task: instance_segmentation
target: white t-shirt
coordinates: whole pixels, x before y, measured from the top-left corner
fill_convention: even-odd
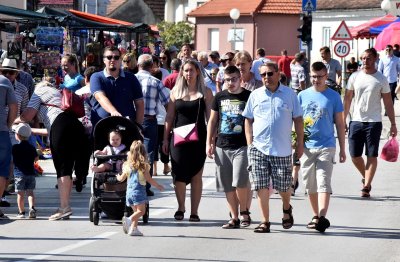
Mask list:
[[[346,89],[350,90],[354,90],[354,108],[352,117],[352,121],[369,122],[382,122],[382,108],[381,103],[382,93],[390,93],[390,88],[388,82],[386,78],[383,74],[378,71],[373,74],[366,74],[362,69],[352,74],[349,79]]]

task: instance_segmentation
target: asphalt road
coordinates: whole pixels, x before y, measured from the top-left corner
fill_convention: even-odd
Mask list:
[[[73,191],[71,205],[74,213],[69,220],[48,221],[48,216],[58,208],[58,193],[54,187],[56,180],[51,160],[41,162],[46,174],[37,178],[36,199],[38,212],[38,220],[17,220],[16,196],[10,196],[11,207],[2,209],[11,219],[7,221],[0,221],[0,261],[205,261],[209,262],[216,261],[346,261],[400,261],[400,173],[399,162],[391,163],[379,160],[378,170],[374,181],[370,199],[360,198],[361,179],[349,159],[343,164],[336,164],[334,168],[332,199],[327,217],[331,222],[331,227],[323,234],[305,228],[312,215],[302,184],[292,201],[295,224],[292,229],[284,230],[281,225],[282,205],[278,195],[272,195],[271,204],[271,234],[254,234],[253,230],[260,220],[260,212],[255,198],[251,209],[253,222],[249,228],[229,230],[222,229],[221,225],[229,219],[224,195],[215,192],[214,163],[207,159],[204,174],[204,189],[199,211],[201,222],[193,223],[188,221],[188,212],[183,222],[177,222],[172,219],[177,207],[170,176],[159,175],[155,179],[166,187],[166,192],[156,192],[150,203],[150,217],[148,225],[140,225],[140,230],[144,233],[144,237],[131,237],[123,234],[121,224],[111,221],[101,220],[97,227],[88,220],[88,204],[90,196],[90,188],[86,188],[80,193]],[[187,197],[187,210],[190,210],[190,201]],[[396,108],[396,116],[400,115],[399,108]],[[385,142],[384,136],[380,143]]]

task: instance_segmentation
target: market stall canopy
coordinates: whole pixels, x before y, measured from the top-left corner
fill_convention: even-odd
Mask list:
[[[364,38],[373,38],[377,36],[377,34],[371,34],[370,32],[370,28],[379,26],[393,22],[397,18],[394,16],[389,14],[382,17],[376,18],[357,26],[350,29],[350,32],[353,37],[354,38],[358,39],[359,38],[363,39]]]
[[[144,33],[151,32],[151,28],[146,24],[138,23],[134,24],[127,22],[96,15],[92,15],[74,10],[67,11],[59,9],[55,9],[46,7],[40,9],[35,12],[27,10],[0,5],[0,14],[4,14],[9,16],[12,18],[0,18],[0,22],[2,22],[2,28],[0,27],[2,31],[12,32],[16,32],[16,25],[11,24],[11,22],[17,23],[20,31],[34,27],[41,24],[54,24],[54,26],[61,26],[68,27],[71,29],[90,29],[103,30],[115,32],[121,32]],[[76,12],[79,15],[75,15]],[[79,14],[81,13],[86,15]]]
[[[384,50],[386,46],[387,45],[391,44],[389,45],[399,44],[400,42],[400,22],[395,22],[386,27],[378,36],[376,40],[375,47],[376,51]]]
[[[370,33],[372,34],[376,34],[376,35],[380,34],[383,30],[391,24],[393,23],[400,22],[400,18],[397,18],[396,20],[391,23],[383,25],[376,27],[371,27],[370,29]]]

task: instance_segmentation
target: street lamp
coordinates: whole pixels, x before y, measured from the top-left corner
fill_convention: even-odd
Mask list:
[[[233,50],[236,49],[236,21],[239,19],[240,15],[240,11],[236,8],[234,8],[230,10],[230,17],[234,22],[234,37],[233,46],[234,46]]]

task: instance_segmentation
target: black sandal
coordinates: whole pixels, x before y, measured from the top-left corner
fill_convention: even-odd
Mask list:
[[[245,211],[240,211],[240,215],[243,217],[241,223],[239,224],[243,227],[247,227],[250,226],[251,222],[251,218],[250,215],[251,213],[247,210]],[[243,215],[247,215],[248,218],[246,219],[244,219]]]
[[[370,196],[370,192],[372,188],[371,186],[368,187],[366,186],[365,185],[361,191],[361,196],[367,198],[371,197]]]
[[[307,226],[308,229],[316,229],[316,226],[318,222],[314,222],[314,220],[318,220],[320,218],[317,216],[313,216],[311,222],[308,223]]]
[[[283,208],[283,213],[289,215],[289,218],[287,219],[282,218],[282,225],[284,229],[289,229],[293,226],[294,222],[294,220],[292,214],[292,209],[293,209],[291,205],[290,204],[290,208],[288,210],[284,210]]]
[[[271,223],[269,222],[261,222],[254,230],[255,233],[270,233],[270,227]]]
[[[175,220],[180,221],[184,219],[184,211],[181,211],[179,210],[175,212],[174,216]]]
[[[233,229],[240,228],[240,220],[238,219],[230,219],[227,223],[222,226],[223,229]]]
[[[325,232],[326,229],[330,227],[330,223],[328,219],[327,220],[324,216],[320,216],[322,217],[319,217],[319,220],[317,224],[315,229],[319,231],[320,232]]]
[[[200,219],[198,215],[197,215],[191,214],[193,215],[190,215],[189,221],[192,222],[200,222]]]

